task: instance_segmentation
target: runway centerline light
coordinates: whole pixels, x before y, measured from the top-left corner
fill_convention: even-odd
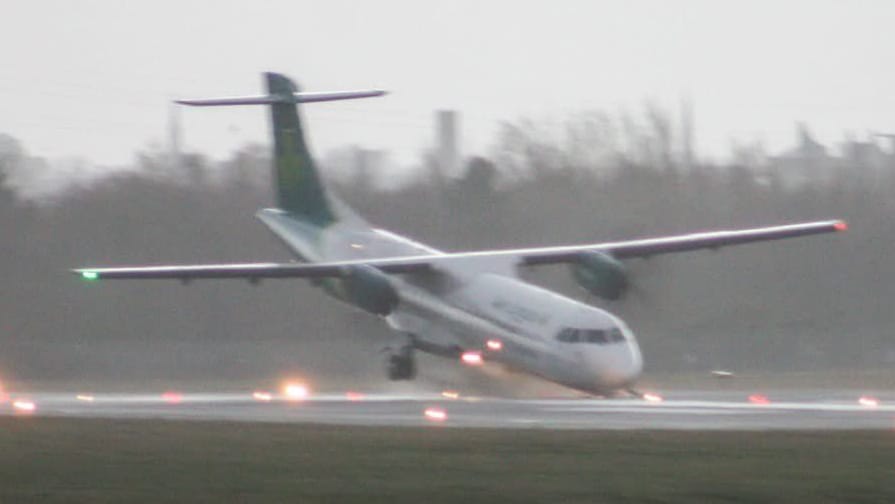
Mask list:
[[[172,391],[167,391],[162,394],[162,398],[166,403],[171,404],[179,404],[183,399],[182,394]]]
[[[465,364],[473,366],[483,365],[484,361],[481,354],[482,353],[469,351],[470,352],[464,352],[461,356],[461,361]]]
[[[875,408],[879,406],[879,401],[877,398],[870,396],[861,396],[858,401],[860,405],[866,408]]]
[[[253,394],[253,398],[258,401],[268,402],[272,400],[272,396],[270,393],[261,391],[255,391]]]
[[[364,394],[357,392],[349,391],[345,393],[345,395],[346,399],[353,402],[360,401],[364,399],[365,398]]]
[[[35,411],[36,407],[35,403],[29,400],[17,400],[12,403],[14,409],[19,412],[27,413],[31,413]]]
[[[748,397],[748,401],[753,404],[764,405],[770,404],[770,400],[767,396],[760,394],[753,394]]]
[[[76,396],[77,400],[85,402],[93,402],[95,399],[95,397],[91,395],[85,394],[80,394]]]
[[[447,420],[447,413],[444,409],[435,407],[431,407],[424,410],[424,417],[429,420],[435,422],[443,422]]]

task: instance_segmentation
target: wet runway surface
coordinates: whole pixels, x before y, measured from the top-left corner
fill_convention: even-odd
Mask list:
[[[0,414],[23,416],[215,420],[245,422],[307,423],[381,426],[418,426],[435,424],[458,427],[574,429],[738,430],[764,430],[895,429],[895,394],[863,396],[853,391],[796,391],[789,390],[750,396],[741,392],[674,391],[652,401],[636,398],[612,399],[507,399],[468,397],[446,397],[437,394],[408,396],[347,394],[343,395],[314,395],[304,398],[289,398],[284,395],[251,392],[204,394],[181,393],[76,395],[69,393],[39,393],[8,397],[0,406]]]

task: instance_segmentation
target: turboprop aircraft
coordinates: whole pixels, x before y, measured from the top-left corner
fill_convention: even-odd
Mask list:
[[[266,73],[267,94],[260,96],[183,100],[178,103],[194,106],[264,105],[270,108],[274,146],[273,167],[277,207],[259,210],[256,217],[286,244],[299,262],[276,263],[212,264],[85,268],[72,270],[87,280],[118,279],[244,279],[255,284],[263,279],[306,278],[330,295],[378,317],[399,333],[400,344],[390,349],[386,364],[389,379],[408,380],[416,377],[415,351],[420,351],[472,363],[489,361],[587,393],[603,394],[632,389],[642,370],[642,356],[634,334],[625,322],[610,312],[520,280],[518,268],[562,264],[568,265],[581,288],[609,301],[623,296],[629,281],[621,260],[846,230],[845,222],[836,220],[615,242],[499,250],[444,252],[369,224],[326,189],[307,146],[298,113],[299,103],[374,97],[385,93],[379,90],[311,93],[299,92],[295,84],[282,74]]]

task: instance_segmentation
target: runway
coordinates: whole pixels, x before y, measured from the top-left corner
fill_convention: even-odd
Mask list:
[[[430,394],[414,395],[367,395],[359,393],[316,395],[298,398],[264,392],[218,393],[97,394],[43,393],[9,396],[0,406],[2,415],[91,418],[173,419],[384,426],[426,426],[551,429],[606,429],[697,430],[812,430],[895,429],[895,393],[863,397],[853,391],[803,391],[776,391],[752,396],[739,392],[674,391],[652,401],[636,398],[612,399],[536,399],[524,400]]]

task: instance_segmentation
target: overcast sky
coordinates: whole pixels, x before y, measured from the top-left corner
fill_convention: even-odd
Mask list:
[[[21,139],[30,152],[52,158],[81,157],[105,164],[127,163],[136,149],[164,141],[170,98],[260,93],[262,70],[288,73],[309,90],[383,87],[393,92],[387,98],[309,106],[305,108],[316,153],[348,143],[390,150],[407,163],[432,140],[432,110],[455,107],[463,113],[464,152],[487,153],[497,120],[527,116],[560,118],[581,108],[638,109],[647,98],[674,108],[683,94],[694,104],[698,148],[711,154],[725,150],[731,139],[761,139],[774,149],[791,144],[795,120],[808,121],[823,142],[836,142],[846,130],[861,136],[870,130],[895,131],[895,73],[892,68],[895,36],[895,2],[889,1],[537,1],[270,1],[236,2],[204,0],[150,1],[5,0],[0,25],[0,130]],[[265,141],[268,126],[261,110],[226,108],[181,111],[186,145],[220,158],[245,141]]]

